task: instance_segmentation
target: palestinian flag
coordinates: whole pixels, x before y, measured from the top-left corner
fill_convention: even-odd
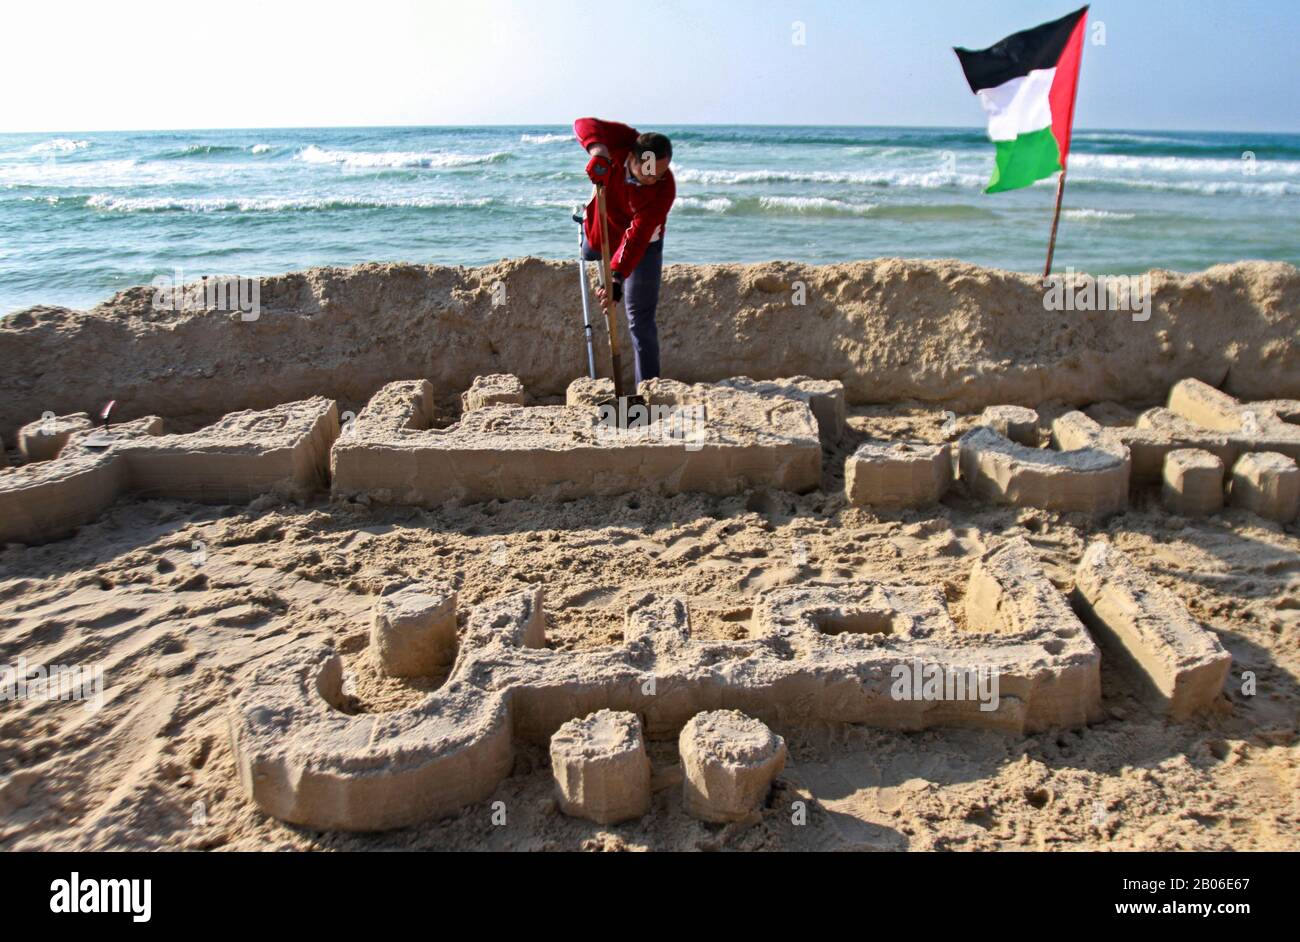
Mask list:
[[[996,165],[986,193],[1022,188],[1066,168],[1088,6],[1062,18],[1010,36],[984,50],[955,49],[971,90],[978,96],[989,117],[989,136],[996,144]]]

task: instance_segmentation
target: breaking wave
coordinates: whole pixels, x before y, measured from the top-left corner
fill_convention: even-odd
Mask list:
[[[951,187],[983,187],[988,180],[983,175],[950,172],[941,170],[879,170],[855,172],[776,170],[759,170],[737,171],[683,169],[673,172],[678,182],[711,185],[742,185],[786,182],[799,183],[848,184],[888,187],[911,187],[925,189],[937,189]]]
[[[865,217],[909,221],[956,221],[995,218],[997,214],[992,210],[964,204],[885,204],[861,201],[852,201],[820,196],[770,196],[739,198],[708,197],[679,197],[673,211],[694,214],[794,216],[813,217]]]
[[[257,197],[243,198],[170,198],[122,197],[109,194],[96,194],[86,199],[86,206],[103,211],[133,213],[152,213],[175,212],[204,213],[229,212],[250,213],[315,212],[346,209],[472,209],[485,207],[493,203],[491,198],[471,199],[441,198],[436,197],[397,199],[360,199],[338,198],[313,200]]]
[[[1261,197],[1271,197],[1300,195],[1300,184],[1282,181],[1260,182],[1236,180],[1202,181],[1168,180],[1090,176],[1076,176],[1072,174],[1069,178],[1069,186],[1084,186],[1090,189],[1138,189],[1143,190],[1186,193],[1208,196],[1225,195],[1239,195]],[[1055,185],[1050,179],[1039,183]]]
[[[779,196],[765,196],[759,198],[758,204],[762,209],[804,215],[864,215],[874,208],[876,204],[868,203],[853,203],[825,197]]]
[[[314,145],[309,145],[296,153],[293,159],[312,164],[337,165],[349,168],[407,168],[446,169],[478,165],[500,163],[509,159],[514,155],[509,151],[498,151],[486,154],[460,154],[437,152],[413,152],[393,151],[377,152],[334,150],[323,149]]]
[[[56,138],[51,140],[34,145],[28,150],[34,154],[52,154],[71,153],[91,147],[90,141],[61,138]]]
[[[1267,159],[1262,153],[1250,152],[1255,154],[1254,159],[1245,158],[1231,159],[1167,156],[1159,157],[1107,154],[1073,153],[1069,157],[1070,166],[1120,172],[1152,172],[1174,174],[1231,174],[1244,175],[1247,167],[1252,168],[1256,176],[1300,176],[1300,161],[1280,161]]]
[[[1137,214],[1131,213],[1085,208],[1078,209],[1066,209],[1061,213],[1065,218],[1078,220],[1101,219],[1107,219],[1127,221],[1135,219]]]

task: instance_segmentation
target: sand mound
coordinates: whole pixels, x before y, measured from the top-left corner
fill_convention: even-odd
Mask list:
[[[1046,312],[1039,278],[951,261],[880,260],[822,266],[777,262],[755,265],[679,265],[667,267],[659,317],[667,375],[693,383],[742,374],[762,379],[801,374],[843,381],[850,402],[861,404],[914,399],[968,411],[1003,402],[1033,405],[1055,398],[1079,405],[1105,399],[1152,404],[1179,378],[1198,377],[1243,398],[1300,397],[1296,316],[1300,309],[1300,271],[1284,263],[1242,262],[1188,275],[1152,271],[1152,313],[1144,323],[1117,312]],[[50,410],[58,414],[90,410],[116,397],[122,419],[154,414],[198,426],[236,409],[257,409],[321,394],[340,401],[340,409],[356,409],[388,381],[428,376],[440,397],[456,397],[479,375],[512,372],[537,396],[557,396],[586,369],[575,265],[525,258],[476,269],[390,264],[318,269],[266,278],[260,287],[260,317],[249,322],[228,311],[156,311],[151,287],[132,288],[89,312],[35,307],[0,321],[0,359],[10,366],[0,378],[0,434],[10,443],[18,427]]]

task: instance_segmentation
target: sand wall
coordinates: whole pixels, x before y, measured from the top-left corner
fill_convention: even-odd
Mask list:
[[[1045,312],[1038,278],[955,262],[886,259],[824,266],[789,263],[667,266],[659,317],[666,375],[693,383],[743,374],[762,379],[799,374],[843,381],[850,402],[942,401],[963,412],[998,403],[1034,405],[1055,398],[1078,404],[1107,399],[1156,404],[1175,381],[1193,375],[1243,398],[1300,398],[1300,270],[1283,263],[1235,263],[1188,275],[1154,271],[1152,316],[1144,323],[1118,312]],[[133,288],[88,312],[36,307],[0,320],[0,434],[11,445],[16,428],[50,410],[58,414],[94,409],[114,397],[122,420],[151,413],[198,425],[237,409],[259,409],[317,395],[338,399],[342,409],[358,409],[381,385],[398,379],[429,378],[439,396],[456,396],[480,374],[514,372],[535,395],[563,395],[567,383],[586,370],[575,264],[519,258],[476,269],[390,264],[310,270],[263,279],[258,320],[245,322],[236,312],[154,310],[152,288]],[[796,281],[804,284],[802,305],[796,304]]]

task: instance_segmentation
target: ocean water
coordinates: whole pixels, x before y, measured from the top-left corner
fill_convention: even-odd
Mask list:
[[[509,127],[312,129],[0,135],[0,315],[37,303],[86,307],[158,276],[263,275],[314,266],[389,261],[476,265],[516,255],[573,258],[577,229],[568,216],[588,195],[582,154],[567,126]],[[666,231],[668,262],[799,260],[816,263],[883,256],[948,257],[1021,271],[1041,270],[1054,200],[1054,181],[1011,193],[983,195],[994,152],[982,129],[841,127],[661,126],[674,140],[679,198]],[[1158,267],[1187,271],[1237,259],[1274,259],[1300,264],[1300,135],[1076,130],[1056,262],[1097,273],[1132,273]]]

